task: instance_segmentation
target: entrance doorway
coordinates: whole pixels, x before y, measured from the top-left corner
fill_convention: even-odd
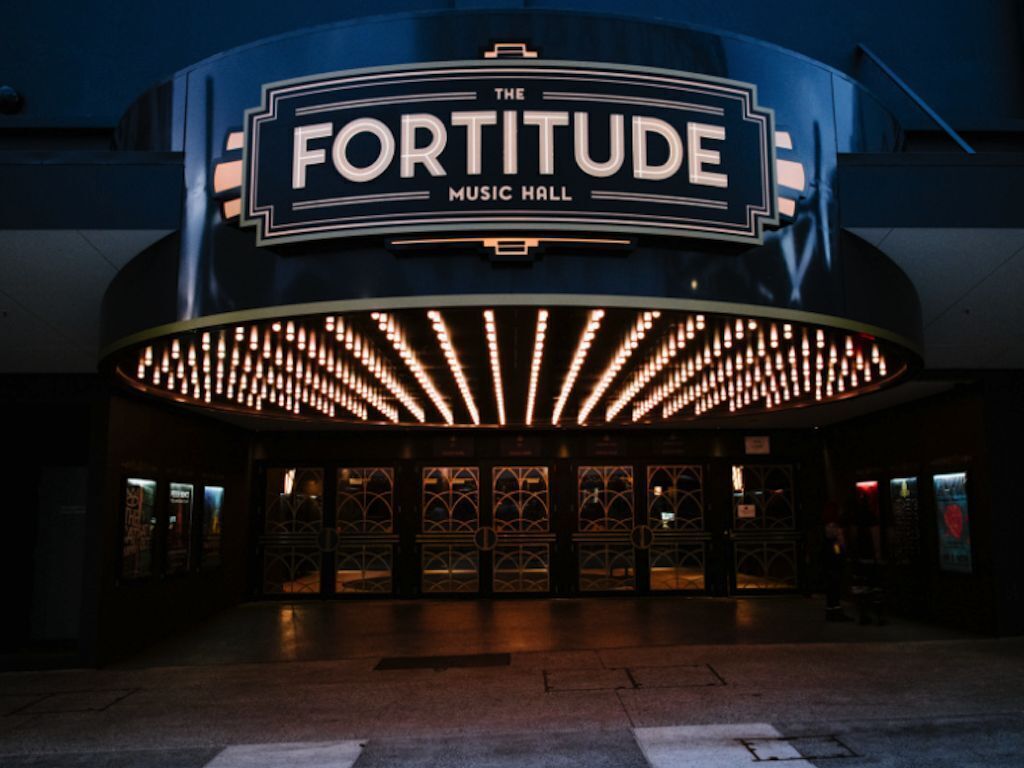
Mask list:
[[[802,527],[795,492],[795,469],[792,464],[734,463],[718,460],[671,463],[550,459],[517,464],[478,461],[449,464],[402,461],[386,466],[357,466],[354,462],[322,467],[258,467],[267,494],[257,516],[260,528],[259,593],[267,597],[502,596],[675,593],[720,595],[795,591],[800,585]]]

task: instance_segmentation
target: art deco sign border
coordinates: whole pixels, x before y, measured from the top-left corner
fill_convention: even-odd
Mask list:
[[[571,231],[651,234],[761,243],[765,225],[778,224],[773,111],[758,104],[756,86],[697,74],[622,65],[528,60],[448,62],[354,70],[264,85],[261,106],[246,112],[243,171],[242,224],[256,226],[259,245],[354,236],[476,231],[527,232]]]

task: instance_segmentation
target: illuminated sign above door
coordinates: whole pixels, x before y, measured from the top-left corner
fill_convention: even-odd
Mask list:
[[[514,61],[468,61],[350,71],[265,85],[261,106],[246,112],[242,223],[256,226],[260,245],[316,239],[403,233],[500,232],[506,234],[569,231],[631,233],[761,242],[764,226],[777,223],[772,110],[758,105],[754,85],[667,70],[572,62]]]

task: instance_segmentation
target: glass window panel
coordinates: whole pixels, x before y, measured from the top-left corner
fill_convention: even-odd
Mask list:
[[[734,527],[738,530],[795,530],[796,522],[794,500],[792,467],[788,465],[733,465],[732,470],[733,502],[733,513]]]
[[[686,590],[701,591],[705,589],[705,560],[703,543],[690,543],[678,542],[652,546],[650,550],[651,586],[652,591],[667,591]]]
[[[155,509],[157,483],[153,480],[134,478],[127,478],[125,488],[125,499],[122,544],[121,575],[125,579],[144,578],[152,575],[153,549],[153,536],[156,525]]]
[[[518,545],[497,545],[494,550],[493,580],[495,592],[548,592],[550,588],[549,583],[549,547],[545,544],[528,544]]]
[[[222,486],[204,486],[203,511],[202,552],[201,567],[205,569],[218,567],[221,562],[221,532],[224,491]]]
[[[318,539],[323,523],[323,470],[314,468],[269,468],[267,472],[267,495],[263,543],[264,547],[264,594],[316,593],[320,591],[321,554]]]
[[[479,526],[479,469],[475,467],[427,467],[422,470],[422,523],[424,532],[475,532]]]
[[[390,468],[345,467],[338,470],[337,481],[337,501],[338,531],[341,536],[346,532],[363,534],[382,533],[392,533],[393,527],[394,470]]]
[[[336,593],[365,593],[390,594],[392,590],[392,572],[393,550],[391,545],[338,545],[337,552],[335,587]]]
[[[662,529],[701,532],[704,527],[704,508],[702,482],[703,473],[701,466],[681,465],[648,467],[647,499],[648,503],[649,526],[655,530]]]
[[[635,573],[634,550],[630,543],[579,543],[579,583],[581,591],[631,591],[635,589]]]
[[[320,552],[316,546],[266,546],[264,552],[264,593],[271,594],[315,593],[320,592]]]
[[[795,589],[797,585],[797,553],[796,544],[791,542],[734,542],[736,590],[740,591],[747,590],[784,590]]]
[[[578,522],[580,531],[594,532],[599,531],[631,531],[633,526],[633,468],[626,466],[601,466],[599,467],[579,467],[578,472]]]
[[[547,532],[550,526],[549,503],[548,467],[496,467],[492,469],[493,488],[494,526],[497,532]]]
[[[322,526],[323,508],[323,471],[319,469],[295,468],[272,468],[267,470],[268,488],[265,528],[266,534],[283,533],[306,533],[319,534]]]
[[[424,545],[422,551],[421,585],[423,593],[474,593],[479,591],[479,567],[478,550],[471,546],[445,545]]]

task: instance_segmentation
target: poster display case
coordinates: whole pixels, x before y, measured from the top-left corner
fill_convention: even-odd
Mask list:
[[[970,574],[973,570],[970,533],[970,521],[966,471],[934,475],[933,481],[938,530],[939,566],[942,571]]]
[[[221,566],[221,526],[224,497],[224,487],[208,485],[203,488],[203,524],[201,536],[201,550],[200,569],[205,570],[211,569]]]
[[[919,502],[917,477],[897,477],[889,480],[889,501],[892,520],[889,539],[890,555],[893,562],[900,565],[909,565],[917,562],[921,555]]]
[[[191,544],[192,517],[194,502],[194,485],[186,483],[171,482],[169,486],[169,502],[166,526],[166,573],[171,574],[183,573],[189,570],[194,556]]]
[[[156,496],[157,484],[155,480],[128,477],[125,481],[120,575],[122,579],[137,579],[151,577],[153,570],[153,556],[154,534],[156,526]]]

